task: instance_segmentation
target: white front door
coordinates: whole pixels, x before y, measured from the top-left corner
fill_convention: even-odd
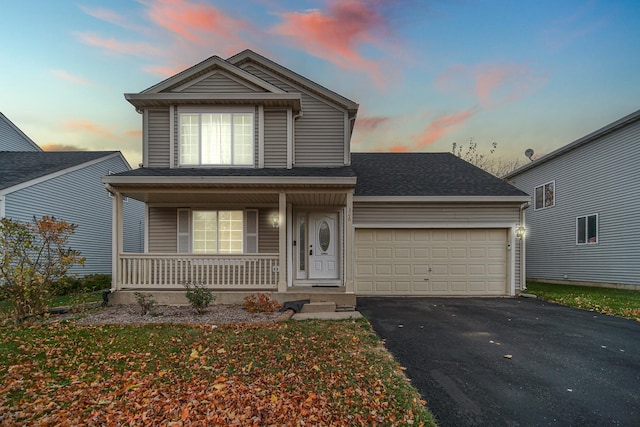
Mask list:
[[[338,222],[338,213],[311,213],[309,216],[309,237],[308,242],[309,264],[309,279],[339,279],[338,262],[338,232],[337,228]]]

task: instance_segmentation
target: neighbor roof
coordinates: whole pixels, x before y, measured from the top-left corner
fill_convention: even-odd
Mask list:
[[[84,152],[10,152],[4,151],[0,153],[0,190],[5,189],[20,184],[91,161],[116,153],[118,151]]]
[[[490,196],[494,197],[511,196],[529,197],[524,192],[496,177],[450,153],[351,153],[351,166],[358,177],[354,196],[389,196],[412,197],[447,196]]]

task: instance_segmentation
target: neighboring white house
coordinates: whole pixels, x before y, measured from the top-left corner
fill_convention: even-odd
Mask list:
[[[119,151],[95,152],[44,152],[4,116],[0,114],[0,216],[26,222],[31,221],[34,217],[53,216],[79,226],[69,242],[72,248],[79,250],[86,259],[85,268],[74,267],[73,272],[82,275],[99,273],[111,274],[112,197],[104,188],[100,178],[109,174],[127,171],[131,168]],[[125,251],[138,252],[143,249],[144,205],[136,200],[126,200],[124,204]]]
[[[640,154],[640,109],[543,157],[505,176],[510,183],[533,196],[531,208],[527,209],[526,274],[530,280],[575,284],[640,285]]]
[[[352,101],[248,49],[228,59],[212,57],[141,92],[124,95],[143,118],[143,167],[103,178],[110,192],[146,203],[145,252],[137,254],[122,253],[122,228],[117,229],[114,245],[113,301],[132,301],[133,290],[146,289],[164,297],[184,295],[183,283],[201,283],[218,292],[219,301],[241,300],[242,295],[260,290],[273,291],[278,299],[296,299],[319,294],[340,303],[355,303],[355,295],[514,295],[523,288],[521,242],[516,235],[529,195],[449,153],[351,153],[351,137],[359,105]],[[123,205],[115,197],[114,223],[119,224]]]

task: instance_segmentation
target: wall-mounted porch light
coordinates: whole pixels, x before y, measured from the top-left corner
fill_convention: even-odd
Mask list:
[[[520,225],[515,229],[516,237],[521,240],[525,237],[527,229],[526,228],[524,225]]]
[[[280,224],[280,221],[279,214],[275,213],[271,215],[272,228],[279,228]]]

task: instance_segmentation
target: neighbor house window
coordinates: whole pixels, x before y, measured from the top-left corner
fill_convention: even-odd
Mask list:
[[[213,113],[180,113],[179,118],[179,125],[180,165],[235,166],[250,166],[254,164],[254,113],[242,112],[211,112]]]
[[[534,205],[534,209],[537,210],[546,208],[551,207],[555,205],[555,181],[553,181],[537,187],[536,187],[534,192],[535,196]]]
[[[177,209],[177,252],[182,253],[222,254],[258,253],[258,210],[233,210]]]
[[[576,222],[576,230],[577,244],[594,244],[598,243],[598,215],[596,214],[590,215],[577,217]]]

